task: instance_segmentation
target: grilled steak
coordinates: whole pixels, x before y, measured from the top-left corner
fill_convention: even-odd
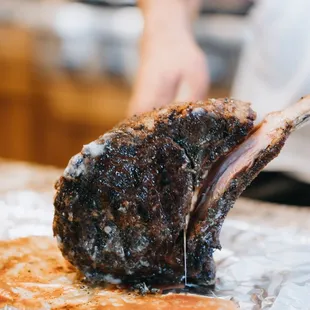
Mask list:
[[[55,213],[53,229],[63,255],[85,275],[89,281],[133,284],[143,282],[150,284],[163,284],[180,283],[184,278],[193,283],[209,285],[214,283],[215,269],[212,255],[215,249],[220,249],[219,234],[225,216],[241,193],[263,167],[279,153],[290,132],[298,125],[305,122],[310,113],[310,101],[308,97],[295,106],[284,111],[269,115],[263,123],[253,130],[255,115],[249,104],[230,99],[222,99],[176,105],[131,118],[83,148],[81,152],[72,158],[63,175],[56,184]]]

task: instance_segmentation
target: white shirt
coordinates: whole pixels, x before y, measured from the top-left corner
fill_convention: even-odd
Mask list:
[[[310,0],[259,0],[251,13],[251,24],[237,74],[233,84],[232,96],[241,100],[252,102],[253,108],[258,114],[258,120],[262,119],[267,113],[282,109],[295,102],[301,97],[310,94]],[[291,135],[278,158],[271,162],[266,169],[287,172],[292,174],[296,177],[310,183],[310,125],[300,129]]]

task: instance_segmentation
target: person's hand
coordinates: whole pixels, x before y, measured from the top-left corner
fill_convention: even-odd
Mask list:
[[[205,56],[195,41],[189,29],[177,23],[173,24],[173,18],[171,18],[171,24],[163,28],[157,23],[158,29],[150,29],[146,28],[143,35],[141,45],[141,61],[132,97],[130,101],[129,110],[129,115],[136,114],[151,110],[155,107],[160,107],[175,101],[191,101],[204,99],[209,82],[207,66]]]

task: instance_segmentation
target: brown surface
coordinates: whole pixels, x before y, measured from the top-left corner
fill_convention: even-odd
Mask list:
[[[95,139],[110,128],[124,117],[130,92],[129,85],[121,78],[98,75],[88,76],[84,73],[71,73],[53,64],[53,58],[60,58],[59,50],[57,39],[46,33],[35,33],[21,27],[1,24],[0,29],[0,70],[1,74],[0,93],[0,121],[1,125],[0,142],[4,147],[0,148],[0,156],[10,158],[60,166],[65,166],[71,156],[79,150],[83,144]],[[52,47],[48,44],[56,44],[56,50],[50,55],[44,50],[39,53],[42,46],[48,45],[48,53]]]
[[[131,90],[130,85],[121,78],[106,76],[97,72],[70,72],[56,65],[60,58],[59,40],[53,34],[46,32],[34,33],[24,28],[15,26],[6,26],[2,24],[0,28],[0,70],[1,74],[0,93],[0,121],[1,125],[0,142],[4,147],[0,148],[0,156],[10,158],[60,166],[65,166],[71,156],[79,151],[82,145],[95,139],[124,118]],[[223,97],[228,95],[228,90],[220,87],[212,87],[209,96],[214,97]]]
[[[160,295],[143,297],[127,293],[126,291],[98,288],[90,288],[80,282],[73,268],[62,258],[61,254],[56,245],[55,240],[47,237],[30,237],[8,241],[0,241],[0,286],[0,307],[11,306],[17,307],[20,309],[45,309],[48,305],[52,309],[112,309],[122,307],[123,310],[134,309],[165,309],[169,310],[178,309],[206,309],[213,310],[220,309],[222,310],[237,309],[232,302],[211,298],[202,297],[191,295]]]

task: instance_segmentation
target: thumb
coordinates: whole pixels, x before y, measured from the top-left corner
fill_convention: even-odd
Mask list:
[[[168,104],[172,102],[175,98],[175,94],[177,90],[178,82],[175,74],[168,73],[157,70],[152,67],[150,68],[147,66],[142,68],[138,75],[134,88],[133,93],[130,99],[129,106],[127,113],[128,116],[132,116],[134,114],[140,114],[151,110],[156,107],[160,107]]]
[[[176,95],[175,100],[178,101],[184,102],[185,101],[193,101],[204,100],[206,96],[207,92],[209,88],[209,78],[207,72],[202,72],[200,73],[196,72],[195,74],[191,75],[190,74],[186,76],[186,79],[182,79],[179,85]]]

